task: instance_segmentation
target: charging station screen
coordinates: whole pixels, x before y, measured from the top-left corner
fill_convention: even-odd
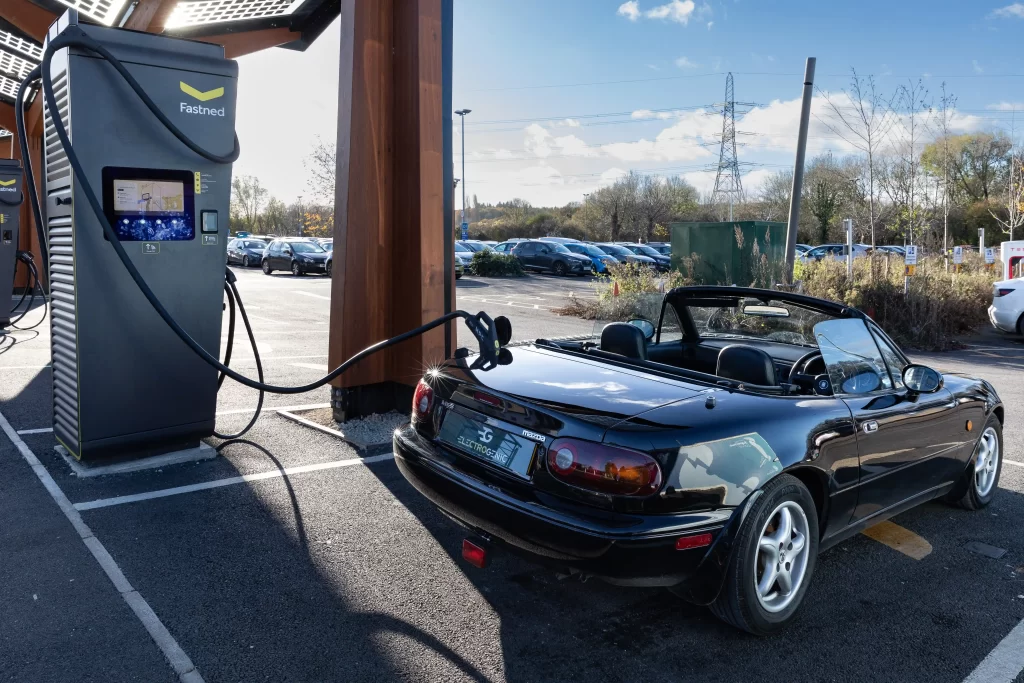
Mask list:
[[[122,173],[115,173],[110,169],[104,169],[106,210],[120,241],[186,241],[195,239],[195,226],[193,204],[193,185],[188,175],[177,172],[158,172],[124,173],[127,169],[119,169]]]

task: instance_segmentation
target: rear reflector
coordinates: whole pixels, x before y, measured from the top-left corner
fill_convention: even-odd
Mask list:
[[[464,538],[462,546],[462,558],[475,567],[483,569],[487,564],[487,553],[486,549],[474,543]]]
[[[696,535],[679,537],[676,542],[676,550],[684,550],[709,546],[712,542],[713,538],[711,533],[705,533]]]

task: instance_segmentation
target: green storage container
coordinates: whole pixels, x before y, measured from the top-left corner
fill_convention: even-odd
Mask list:
[[[671,224],[671,255],[673,268],[694,279],[696,283],[709,285],[768,286],[782,280],[785,262],[786,223],[754,221],[735,221],[731,222],[684,222]]]

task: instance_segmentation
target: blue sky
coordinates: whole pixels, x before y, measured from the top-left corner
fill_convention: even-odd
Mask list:
[[[725,72],[734,72],[736,100],[760,105],[737,110],[741,162],[746,162],[744,186],[754,192],[765,175],[792,164],[803,69],[806,56],[818,57],[816,86],[841,102],[851,66],[875,77],[884,94],[919,77],[937,102],[942,82],[958,97],[957,128],[965,131],[1010,126],[1012,112],[996,108],[1014,102],[1024,111],[1024,64],[1017,47],[1024,28],[1024,4],[1007,2],[835,1],[672,0],[455,0],[454,106],[473,109],[466,122],[467,187],[484,202],[523,197],[538,205],[573,201],[628,170],[683,176],[705,190],[715,177],[705,167],[718,161],[715,135],[722,128],[713,106],[724,98]],[[236,173],[256,172],[275,195],[289,202],[303,192],[301,160],[318,135],[331,139],[336,108],[338,28],[334,25],[306,54],[289,54],[276,50],[241,59],[239,138],[263,149],[275,115],[258,106],[267,78],[287,68],[287,87],[316,94],[304,112],[302,127],[288,126],[287,145],[276,146],[274,155],[242,154]],[[850,146],[826,127],[828,115],[820,95],[815,101],[811,133],[811,152],[850,152]],[[456,177],[462,175],[456,137]]]

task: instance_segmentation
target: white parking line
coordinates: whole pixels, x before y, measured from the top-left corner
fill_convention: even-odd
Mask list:
[[[331,297],[298,290],[295,290],[291,293],[310,297],[330,301]]]
[[[43,365],[41,366],[0,366],[0,370],[40,370],[52,368],[50,365]]]
[[[283,477],[311,472],[385,461],[393,459],[394,455],[390,453],[366,458],[355,458],[293,467],[212,481],[137,494],[116,497],[74,504],[75,511],[83,511],[190,493],[243,483]]]
[[[1019,462],[1011,460],[1004,459],[1004,463],[1015,466],[1024,468],[1024,462]]]
[[[27,435],[45,433],[49,433],[53,431],[52,426],[47,428],[27,429],[17,431],[17,435]]]
[[[1012,683],[1024,669],[1024,621],[1022,621],[990,652],[976,669],[965,679],[963,683]]]
[[[289,363],[290,366],[295,367],[315,370],[323,372],[327,372],[329,369],[327,364],[303,363]]]
[[[140,593],[134,589],[110,554],[82,519],[80,515],[35,455],[13,429],[5,417],[0,412],[0,428],[15,446],[71,524],[115,588],[157,645],[183,683],[203,683],[203,679],[191,660],[167,629]]]

